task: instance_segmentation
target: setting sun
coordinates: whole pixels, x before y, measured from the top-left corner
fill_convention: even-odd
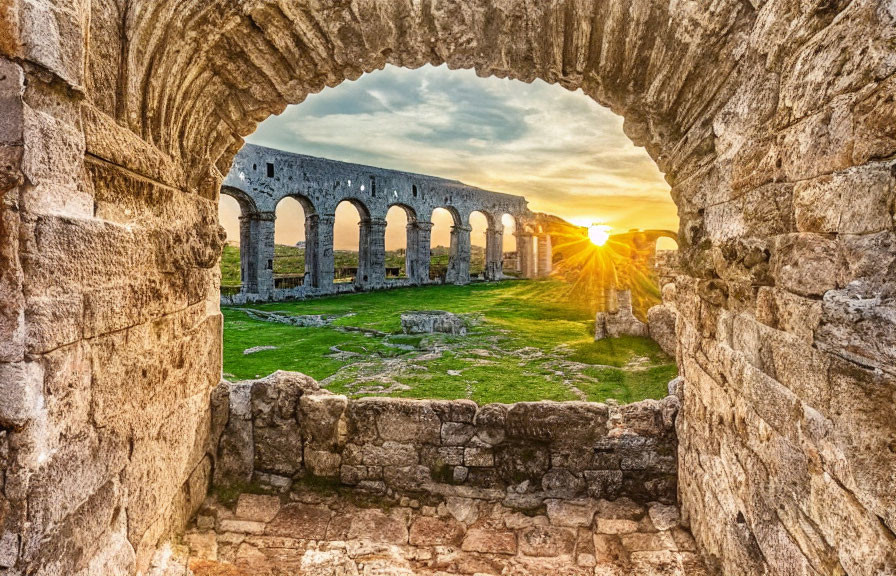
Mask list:
[[[609,239],[611,227],[606,225],[592,224],[588,230],[588,235],[591,242],[597,246],[603,246],[607,241]]]

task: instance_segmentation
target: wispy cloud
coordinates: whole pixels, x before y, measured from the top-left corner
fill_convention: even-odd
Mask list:
[[[582,224],[592,221],[605,222],[617,230],[655,227],[677,229],[677,213],[661,173],[643,149],[635,147],[622,131],[622,119],[582,94],[538,81],[531,84],[493,78],[481,79],[471,71],[451,71],[443,66],[411,70],[389,67],[308,97],[305,102],[263,122],[248,141],[301,153],[457,179],[483,188],[526,195],[533,210],[550,212]]]

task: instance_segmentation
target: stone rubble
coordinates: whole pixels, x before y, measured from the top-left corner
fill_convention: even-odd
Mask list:
[[[427,334],[440,333],[465,336],[467,332],[467,322],[463,317],[446,311],[412,311],[401,314],[401,321],[402,331],[406,334]]]
[[[595,330],[594,341],[627,335],[636,336],[650,336],[648,326],[634,315],[632,305],[632,296],[630,290],[614,290],[615,296],[615,306],[609,310],[597,312],[595,320]]]

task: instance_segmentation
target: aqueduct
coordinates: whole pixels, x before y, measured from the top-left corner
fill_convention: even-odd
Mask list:
[[[339,287],[334,284],[334,225],[336,208],[342,202],[352,202],[360,213],[359,264],[353,288],[372,289],[401,285],[417,285],[430,283],[431,215],[436,208],[446,209],[452,216],[450,259],[445,281],[463,285],[470,281],[471,234],[470,217],[474,211],[483,214],[487,219],[485,280],[498,280],[503,276],[502,266],[504,229],[502,215],[510,215],[518,225],[517,238],[521,269],[525,277],[535,277],[536,270],[550,271],[550,257],[535,265],[533,246],[540,242],[543,255],[549,253],[550,235],[534,231],[537,215],[530,212],[523,197],[484,190],[449,180],[295,154],[247,144],[237,155],[223,184],[222,193],[234,197],[241,206],[240,231],[242,291],[236,301],[277,299],[334,293]],[[305,216],[305,278],[301,286],[287,288],[277,288],[273,272],[275,208],[286,197],[296,198],[303,205]],[[407,215],[406,280],[387,280],[385,266],[386,214],[393,205],[403,208]]]
[[[886,574],[896,572],[896,417],[896,240],[894,236],[896,7],[887,0],[824,2],[722,0],[711,3],[646,0],[342,0],[338,1],[8,0],[0,4],[0,457],[0,572],[7,574],[122,574],[143,570],[161,538],[179,529],[202,501],[214,463],[209,448],[209,393],[221,376],[221,331],[216,268],[224,239],[216,217],[218,192],[243,139],[259,121],[310,94],[390,63],[408,67],[438,64],[527,81],[537,78],[583,92],[625,117],[625,131],[665,172],[680,214],[681,270],[664,295],[677,314],[677,355],[684,383],[678,429],[678,499],[710,569],[728,574]]]

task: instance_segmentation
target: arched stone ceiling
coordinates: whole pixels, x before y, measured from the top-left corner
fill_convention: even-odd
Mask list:
[[[120,48],[128,63],[118,63],[118,75],[107,69],[108,60],[90,59],[94,95],[115,93],[114,81],[122,91],[116,102],[95,100],[145,139],[185,162],[211,159],[224,174],[243,137],[253,131],[258,122],[313,93],[389,64],[410,67],[446,63],[453,68],[475,68],[478,74],[514,78],[528,82],[536,78],[577,89],[626,117],[626,134],[643,146],[672,177],[702,162],[713,149],[710,121],[732,92],[749,47],[758,12],[747,2],[716,2],[708,6],[691,2],[576,0],[546,2],[538,0],[390,0],[293,2],[267,0],[249,2],[135,1],[127,13],[128,35]]]

